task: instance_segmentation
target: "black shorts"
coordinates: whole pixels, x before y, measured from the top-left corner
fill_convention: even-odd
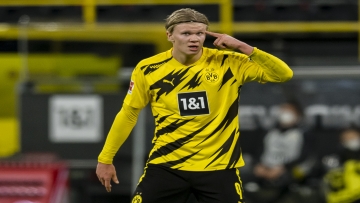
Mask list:
[[[132,203],[186,203],[190,195],[193,194],[199,203],[244,203],[243,196],[242,182],[241,182],[238,169],[231,169],[212,171],[197,172],[176,170],[177,169],[172,169],[159,165],[149,164],[140,180],[132,198]]]

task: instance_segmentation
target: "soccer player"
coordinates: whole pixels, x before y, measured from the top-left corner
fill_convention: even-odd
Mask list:
[[[171,49],[140,61],[133,71],[129,88],[121,110],[117,115],[109,132],[104,146],[98,158],[98,163],[96,172],[99,179],[107,191],[111,190],[111,180],[118,184],[115,168],[112,163],[113,157],[130,133],[134,126],[141,109],[150,103],[156,126],[153,141],[153,148],[150,152],[143,174],[133,195],[132,202],[141,203],[184,203],[192,192],[199,202],[214,203],[236,203],[243,202],[242,183],[239,174],[238,168],[244,165],[239,140],[240,134],[238,116],[239,99],[241,87],[247,82],[256,81],[261,83],[272,82],[285,82],[292,78],[293,72],[284,62],[274,56],[249,45],[228,35],[208,31],[209,22],[206,16],[192,9],[186,8],[174,11],[166,20],[165,26],[167,38],[173,45]],[[202,46],[207,35],[215,38],[214,45],[219,49],[211,49]]]

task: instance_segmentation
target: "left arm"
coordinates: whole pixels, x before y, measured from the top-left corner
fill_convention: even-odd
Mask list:
[[[256,64],[260,70],[252,69],[252,65],[245,63],[244,67],[246,71],[244,72],[247,77],[246,82],[254,80],[261,82],[259,83],[272,82],[285,82],[289,80],[293,77],[293,72],[285,62],[274,56],[261,50],[254,48],[254,50],[250,56],[251,61]]]
[[[244,82],[254,81],[258,81],[262,83],[269,82],[285,82],[291,79],[293,75],[293,71],[292,71],[287,64],[278,58],[270,54],[253,47],[247,44],[228,35],[224,34],[215,33],[207,31],[207,34],[217,38],[214,42],[215,46],[221,49],[230,49],[239,51],[248,56],[252,60],[243,59],[243,63],[242,67],[244,75]]]

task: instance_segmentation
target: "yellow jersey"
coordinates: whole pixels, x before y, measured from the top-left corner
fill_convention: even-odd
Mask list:
[[[279,59],[256,48],[250,56],[231,51],[223,51],[204,47],[201,58],[193,64],[188,66],[182,64],[172,57],[172,49],[141,61],[133,71],[129,89],[124,103],[134,108],[140,109],[150,103],[156,126],[152,142],[154,146],[149,155],[148,164],[160,164],[175,169],[190,171],[207,171],[241,167],[244,163],[239,140],[240,130],[238,115],[239,107],[240,91],[243,84],[250,81],[267,82],[284,82],[292,77],[292,71],[286,64]]]

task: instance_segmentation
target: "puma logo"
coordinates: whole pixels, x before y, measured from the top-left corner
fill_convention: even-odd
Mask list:
[[[172,85],[173,86],[174,86],[173,82],[175,78],[174,79],[173,77],[171,81],[164,79],[163,81],[164,83],[168,83]]]

